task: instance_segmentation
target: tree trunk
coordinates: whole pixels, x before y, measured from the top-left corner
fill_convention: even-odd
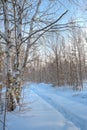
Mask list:
[[[11,40],[9,28],[9,24],[8,9],[8,1],[3,1],[3,5],[4,19],[5,34],[6,42],[6,51],[5,49],[6,57],[6,64],[7,74],[6,78],[7,76],[6,82],[6,86],[7,84],[6,89],[6,98],[7,102],[6,105],[7,103],[7,108],[9,111],[13,110],[13,102],[12,104],[13,100],[13,99],[10,89],[12,89],[11,82],[11,76],[12,72],[11,67],[11,60],[10,51],[11,41],[9,40]]]

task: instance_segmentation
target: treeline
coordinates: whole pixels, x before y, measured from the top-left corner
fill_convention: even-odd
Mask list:
[[[55,34],[51,33],[50,32],[50,36],[46,36],[45,40],[42,40],[40,44],[39,43],[36,45],[32,46],[29,53],[27,65],[24,72],[23,79],[24,80],[26,80],[36,82],[40,82],[51,83],[55,85],[61,86],[62,85],[68,85],[73,86],[76,90],[79,87],[83,88],[83,81],[87,79],[87,49],[86,32],[85,30],[80,28],[81,27],[75,27],[75,25],[74,25],[67,34],[69,34],[66,36],[60,35],[56,33]],[[2,79],[5,83],[6,68],[5,67],[5,56],[4,47],[0,45],[0,76],[1,74],[0,80],[2,83]],[[22,64],[22,62],[25,52],[25,50],[22,46],[21,50],[20,60],[20,64]],[[12,52],[11,59],[11,66],[13,70],[14,68],[14,64],[13,64],[15,57],[15,56]],[[3,76],[1,75],[2,73],[3,75]],[[53,36],[54,38],[51,37]]]
[[[75,89],[82,88],[83,88],[83,80],[86,80],[87,78],[87,51],[86,53],[87,47],[86,38],[86,34],[81,28],[73,27],[70,31],[70,36],[69,34],[66,41],[64,37],[59,37],[56,33],[55,38],[57,40],[53,41],[52,39],[48,42],[46,43],[44,52],[45,50],[44,56],[38,57],[31,64],[31,66],[27,67],[28,73],[26,77],[27,77],[31,80],[29,81],[41,82],[52,83],[59,86],[67,84],[74,87]],[[46,56],[45,57],[45,58],[42,57]]]

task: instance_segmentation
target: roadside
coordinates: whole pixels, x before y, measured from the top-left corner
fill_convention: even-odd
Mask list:
[[[24,91],[25,94],[24,95],[23,105],[20,112],[15,111],[7,114],[7,127],[8,129],[6,130],[26,130],[24,129],[29,130],[29,129],[32,130],[45,130],[43,129],[47,130],[49,130],[47,129],[52,130],[81,130],[75,126],[72,122],[68,120],[59,112],[52,106],[44,100],[34,92],[35,91],[30,90],[29,86],[25,88]]]

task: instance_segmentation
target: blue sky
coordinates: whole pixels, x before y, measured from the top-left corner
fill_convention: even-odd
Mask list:
[[[87,28],[87,9],[86,11],[87,7],[87,3],[86,0],[56,0],[56,3],[55,0],[42,0],[42,4],[40,9],[43,10],[45,10],[48,5],[49,5],[49,1],[53,4],[54,2],[54,7],[50,9],[49,13],[50,11],[51,13],[55,11],[57,12],[55,13],[57,14],[53,15],[54,19],[56,19],[66,10],[68,10],[68,13],[58,22],[59,24],[63,23],[67,23],[68,22],[72,19],[75,19],[73,20],[78,22],[76,23],[83,27],[84,27],[86,26]],[[49,6],[48,10],[50,8]]]
[[[67,14],[62,18],[63,19],[58,22],[61,23],[65,23],[69,21],[70,21],[71,18],[76,19],[76,21],[84,21],[78,24],[83,25],[87,25],[87,20],[86,22],[87,18],[87,10],[84,9],[87,9],[87,4],[86,0],[56,0],[57,1],[55,4],[55,0],[46,0],[42,0],[41,8],[39,9],[44,10],[45,10],[47,6],[48,6],[48,9],[50,8],[48,5],[49,3],[49,1],[53,4],[54,4],[54,7],[50,9],[49,13],[51,13],[55,11],[57,13],[54,15],[55,14],[51,15],[55,18],[53,19],[57,19],[65,10],[69,10]],[[4,27],[2,26],[0,26],[0,31],[1,29],[2,28]]]

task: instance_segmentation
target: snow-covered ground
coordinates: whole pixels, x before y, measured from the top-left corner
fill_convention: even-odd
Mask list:
[[[83,91],[72,91],[74,90],[67,88],[69,87],[62,87],[60,88],[56,87],[52,87],[52,85],[50,84],[46,84],[42,83],[38,84],[34,83],[26,83],[25,85],[22,93],[23,99],[21,102],[23,103],[21,107],[21,109],[19,112],[17,109],[14,111],[9,113],[9,112],[7,113],[6,126],[6,130],[87,130],[87,88],[85,83]]]

